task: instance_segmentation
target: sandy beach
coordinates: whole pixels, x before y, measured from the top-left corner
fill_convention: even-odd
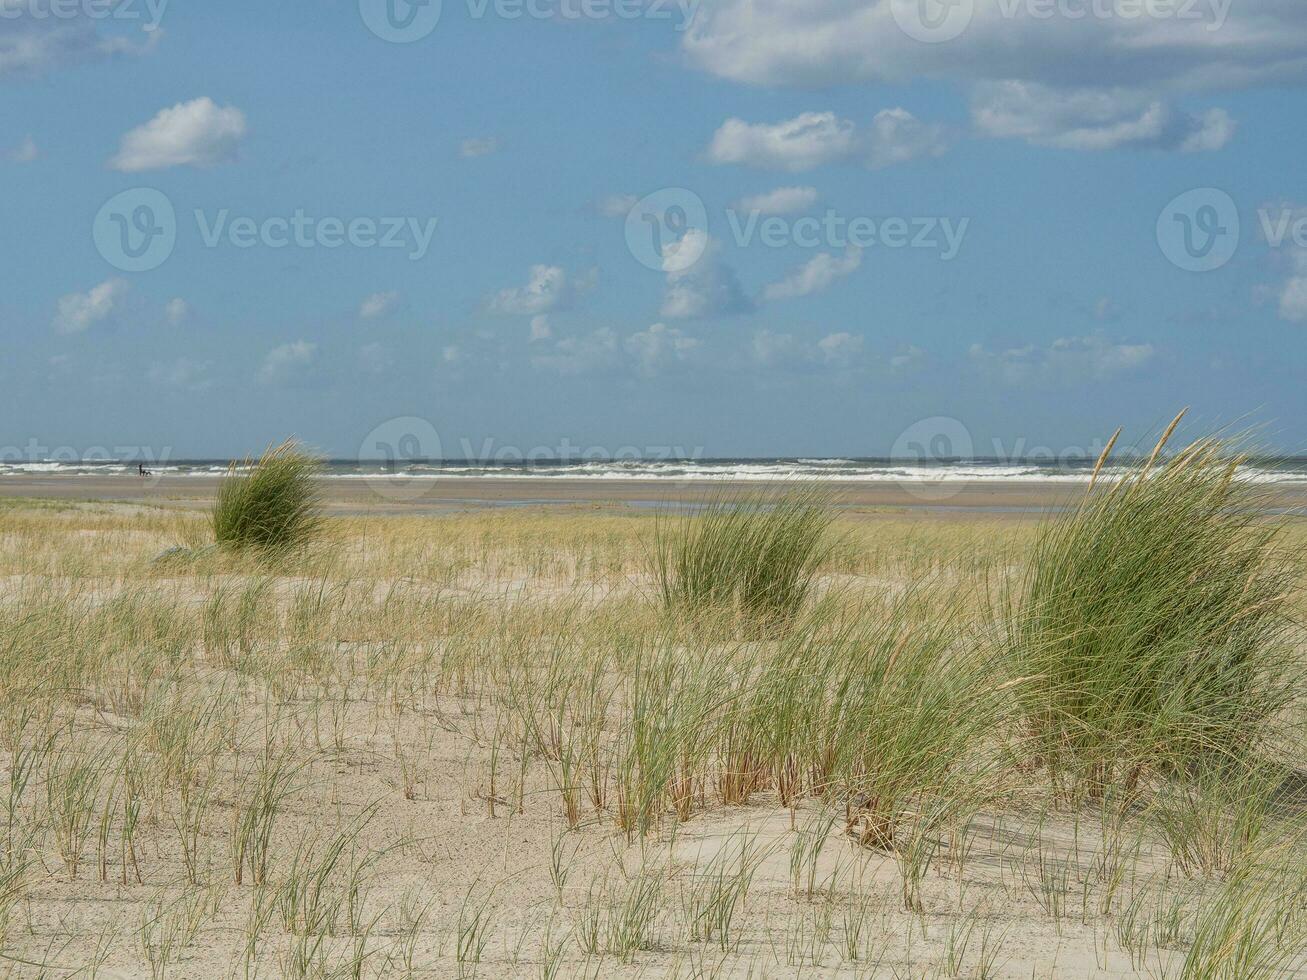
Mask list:
[[[1278,786],[1298,785],[1301,704],[1275,726],[1272,788],[1282,803],[1251,846],[1229,829],[1249,804],[1189,797],[1178,812],[1159,772],[1148,771],[1148,804],[1068,799],[1030,749],[1007,689],[1024,682],[989,646],[1008,590],[1025,582],[1040,521],[1080,497],[1081,484],[1015,482],[940,486],[834,484],[837,504],[789,544],[817,561],[790,626],[737,611],[669,605],[654,558],[660,533],[682,541],[696,524],[659,526],[654,513],[727,490],[702,483],[489,478],[387,483],[320,478],[326,519],[312,548],[276,557],[213,542],[214,478],[12,476],[0,483],[0,604],[14,625],[0,667],[0,751],[12,779],[0,876],[6,955],[55,975],[207,977],[909,977],[1125,977],[1166,980],[1207,955],[1195,934],[1294,922],[1282,903],[1299,888],[1301,807]],[[864,800],[879,771],[893,808],[882,818]],[[1269,945],[1258,961],[1301,965],[1301,948]],[[750,560],[744,537],[724,550],[719,576]],[[829,692],[851,683],[863,692],[836,713]],[[1289,521],[1283,547],[1299,550],[1305,530]],[[1284,490],[1272,507],[1302,507],[1301,491]],[[1301,613],[1303,589],[1295,577],[1288,603]],[[732,484],[742,496],[769,484]]]
[[[536,506],[613,506],[637,509],[702,501],[713,494],[764,492],[776,484],[763,481],[736,481],[728,486],[705,481],[528,478],[376,479],[320,479],[318,483],[327,511],[341,515],[386,514],[393,515],[443,513],[487,507]],[[1085,490],[1082,482],[1025,480],[933,483],[891,482],[829,482],[819,485],[833,496],[837,508],[870,517],[877,512],[895,511],[943,519],[971,515],[1031,517],[1077,500]],[[208,507],[221,478],[202,476],[163,476],[142,478],[131,474],[101,476],[61,475],[8,475],[0,479],[0,498],[44,498],[62,500],[114,501],[191,508]],[[1307,514],[1307,484],[1287,484],[1274,489],[1268,505],[1278,510]]]

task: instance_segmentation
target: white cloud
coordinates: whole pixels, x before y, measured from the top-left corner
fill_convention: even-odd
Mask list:
[[[855,127],[850,121],[837,118],[833,112],[804,112],[796,118],[774,124],[752,124],[738,118],[728,118],[715,133],[707,152],[708,160],[722,165],[731,163],[796,172],[805,171],[827,163],[848,158],[853,153],[856,143]]]
[[[951,146],[951,139],[945,126],[922,122],[905,109],[898,107],[882,110],[873,118],[866,140],[867,146],[866,153],[869,166],[880,168],[907,162],[919,157],[935,157],[943,155]]]
[[[633,194],[611,194],[598,203],[598,211],[605,217],[618,218],[625,218],[630,211],[638,202],[639,198]]]
[[[464,139],[460,144],[459,153],[460,157],[467,159],[480,157],[496,153],[501,147],[500,141],[497,137],[488,136]]]
[[[127,281],[120,279],[109,279],[95,286],[85,293],[71,293],[59,298],[53,324],[55,331],[64,334],[80,333],[109,316],[128,289]]]
[[[985,135],[1024,139],[1028,142],[1073,150],[1108,150],[1129,147],[1192,152],[1221,149],[1234,136],[1235,122],[1224,109],[1211,109],[1196,115],[1177,111],[1161,100],[1149,99],[1135,91],[1119,89],[1085,89],[1059,90],[1033,83],[1008,81],[978,85],[973,97],[972,114],[977,130]]]
[[[40,151],[33,137],[29,134],[22,139],[19,144],[12,148],[7,155],[11,161],[19,163],[26,163],[34,161],[40,156]]]
[[[182,357],[170,362],[153,362],[147,373],[148,380],[159,386],[195,390],[203,390],[212,386],[212,381],[206,376],[211,366],[209,362],[201,362]]]
[[[530,322],[530,328],[529,340],[533,343],[549,339],[552,337],[552,330],[548,315],[544,314],[540,314],[533,317]]]
[[[206,96],[160,110],[149,122],[126,133],[122,138],[119,151],[108,164],[118,171],[133,172],[184,165],[203,167],[229,162],[235,159],[238,146],[246,131],[246,122],[243,113],[234,107],[220,107]]]
[[[365,298],[359,308],[358,315],[364,319],[372,319],[380,317],[393,310],[399,299],[399,293],[395,291],[373,293]]]
[[[0,0],[0,10],[6,13],[0,33],[0,76],[38,77],[62,67],[95,62],[119,57],[147,54],[155,48],[163,33],[156,25],[143,25],[144,40],[138,43],[121,34],[101,35],[98,29],[101,18],[79,17],[29,16],[30,0]]]
[[[1083,337],[1060,338],[1047,347],[1027,346],[992,352],[979,344],[971,346],[970,353],[973,362],[1004,382],[1016,385],[1032,383],[1049,385],[1072,384],[1106,380],[1135,371],[1147,365],[1157,354],[1152,344],[1115,344],[1098,334]]]
[[[766,286],[763,295],[767,301],[801,297],[821,292],[828,288],[838,279],[850,274],[861,266],[862,250],[851,246],[842,257],[829,253],[820,253],[794,270],[784,279]]]
[[[733,269],[720,260],[720,245],[698,229],[690,229],[677,241],[668,243],[663,251],[664,267],[667,271],[667,284],[661,309],[662,317],[675,319],[734,315],[752,311],[755,305],[744,292]],[[700,254],[698,261],[684,269],[676,258],[683,254]]]
[[[768,192],[742,199],[736,205],[737,210],[749,212],[756,211],[765,215],[783,215],[797,213],[807,210],[816,202],[818,195],[817,189],[809,186],[787,186],[776,188]]]
[[[568,375],[577,375],[599,370],[611,369],[617,365],[619,354],[618,337],[612,329],[604,327],[584,335],[561,338],[547,350],[532,355],[532,364],[537,367]]]
[[[578,296],[592,288],[597,280],[597,269],[573,279],[562,267],[539,264],[530,268],[527,282],[524,286],[501,290],[490,300],[489,307],[492,312],[531,316],[545,313],[565,311],[572,308]]]
[[[1281,317],[1290,321],[1299,322],[1307,320],[1307,250],[1295,249],[1289,253],[1293,271],[1280,289],[1278,309]]]
[[[1029,86],[1039,100],[1069,98],[1071,106],[987,112],[994,100],[994,91],[978,91],[977,122],[985,132],[1027,138],[1075,149],[1139,146],[1182,151],[1216,149],[1229,141],[1234,125],[1226,113],[1210,109],[1189,113],[1172,108],[1173,100],[1198,93],[1259,85],[1300,85],[1307,74],[1307,19],[1298,0],[1268,0],[1166,5],[1172,16],[1150,16],[1136,4],[1100,4],[1106,15],[1061,16],[1056,5],[975,0],[958,9],[971,15],[963,31],[945,43],[922,43],[898,22],[918,8],[915,0],[812,0],[798,5],[790,0],[720,0],[702,7],[681,43],[691,64],[718,76],[752,84],[812,88],[853,83],[901,83],[916,80],[954,82],[967,90],[1012,84]],[[1098,97],[1112,105],[1092,107]]]
[[[175,297],[168,302],[165,306],[165,316],[169,324],[176,326],[179,325],[187,319],[190,312],[190,308],[187,302],[183,299],[179,297]]]
[[[861,337],[845,332],[838,332],[826,335],[815,342],[801,340],[790,333],[778,333],[765,329],[754,333],[751,343],[751,358],[756,365],[778,372],[807,373],[824,370],[847,371],[857,368],[862,362],[864,342]]]
[[[701,341],[684,333],[676,328],[668,328],[664,323],[655,323],[646,330],[632,335],[625,340],[625,349],[635,360],[637,369],[643,376],[653,376],[669,365],[689,359],[702,345]]]
[[[1288,277],[1276,288],[1279,314],[1282,319],[1293,322],[1307,321],[1307,248],[1298,245],[1290,230],[1307,220],[1307,207],[1301,207],[1288,200],[1265,205],[1260,211],[1259,233],[1273,251],[1283,255],[1289,267]]]
[[[259,372],[259,380],[266,384],[274,384],[289,381],[302,376],[316,362],[317,344],[303,340],[299,340],[272,348],[265,357]]]
[[[880,110],[864,130],[851,121],[839,118],[832,112],[806,112],[793,119],[773,124],[749,123],[737,118],[728,119],[715,133],[707,152],[709,161],[720,164],[741,164],[760,168],[802,172],[828,163],[857,161],[874,168],[881,168],[925,156],[939,156],[949,149],[952,140],[945,126],[922,122],[905,109],[898,107]]]
[[[844,368],[851,366],[862,353],[863,345],[863,338],[844,332],[838,332],[826,336],[817,342],[817,346],[825,363],[831,366]]]
[[[891,370],[897,373],[907,372],[913,370],[924,362],[926,358],[926,352],[921,348],[914,345],[902,345],[889,360]]]

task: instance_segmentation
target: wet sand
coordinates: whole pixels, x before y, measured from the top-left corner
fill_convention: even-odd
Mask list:
[[[703,482],[569,479],[565,478],[389,480],[377,479],[325,479],[320,482],[327,511],[337,514],[428,514],[489,507],[520,506],[614,506],[640,509],[697,502],[723,492],[723,485]],[[1082,483],[1020,481],[987,483],[833,482],[820,484],[834,494],[840,507],[853,512],[919,512],[938,516],[997,515],[1030,516],[1074,502],[1085,491]],[[192,508],[209,506],[218,487],[219,477],[177,476],[141,477],[125,474],[112,476],[22,475],[0,478],[0,498],[40,498],[73,501],[103,501]],[[1307,486],[1289,485],[1274,490],[1273,509],[1307,516]],[[731,492],[763,491],[776,483],[739,483],[732,485]]]

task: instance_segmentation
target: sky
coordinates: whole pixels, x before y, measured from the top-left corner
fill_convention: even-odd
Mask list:
[[[0,453],[6,458],[99,453],[156,459],[240,456],[292,434],[333,457],[373,456],[407,438],[429,455],[876,456],[939,445],[947,455],[1011,456],[1094,452],[1119,424],[1139,440],[1189,405],[1192,429],[1255,426],[1266,448],[1307,452],[1307,130],[1307,6],[1298,0],[484,0],[324,0],[273,4],[248,0],[0,0],[0,285]]]

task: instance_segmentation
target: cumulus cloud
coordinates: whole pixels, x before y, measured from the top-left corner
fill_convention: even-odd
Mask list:
[[[756,332],[752,337],[750,354],[755,365],[775,371],[808,372],[823,370],[848,371],[860,366],[863,356],[864,340],[860,337],[847,332],[830,333],[814,342],[802,340],[789,333],[780,333],[765,329]]]
[[[493,136],[467,138],[460,143],[459,152],[460,157],[467,159],[485,156],[494,153],[500,149],[500,140]]]
[[[160,110],[151,120],[131,130],[122,137],[118,153],[108,162],[111,168],[125,172],[136,172],[184,165],[206,167],[233,161],[236,157],[238,146],[246,131],[245,116],[233,106],[221,107],[207,96]]]
[[[532,364],[537,367],[568,375],[577,375],[599,370],[611,369],[618,363],[620,352],[618,336],[612,329],[604,327],[587,334],[560,338],[548,348],[532,355]]]
[[[871,167],[880,168],[908,162],[916,158],[941,156],[950,148],[952,140],[944,125],[925,123],[903,108],[890,108],[879,111],[873,119],[866,136],[866,160]]]
[[[654,376],[669,365],[688,360],[702,346],[702,342],[674,327],[670,328],[662,323],[655,323],[646,330],[631,335],[625,342],[626,351],[634,358],[637,369],[643,376]]]
[[[265,384],[274,384],[283,383],[302,378],[315,363],[317,355],[317,344],[304,340],[299,340],[273,348],[266,354],[258,374],[259,380]]]
[[[365,298],[359,308],[358,315],[364,319],[373,319],[381,317],[393,310],[399,299],[399,294],[395,291],[387,291],[372,294]]]
[[[924,43],[902,22],[918,8],[914,0],[814,0],[799,5],[787,0],[722,0],[702,8],[681,42],[689,62],[720,77],[759,85],[813,87],[858,83],[899,83],[920,79],[949,82],[978,91],[976,122],[982,131],[1077,149],[1139,146],[1185,151],[1219,148],[1230,140],[1234,121],[1208,108],[1191,114],[1172,108],[1175,99],[1217,90],[1265,84],[1300,84],[1307,75],[1307,18],[1297,0],[1264,0],[1254,3],[1217,2],[1170,6],[1172,16],[1139,16],[1107,4],[1108,16],[1060,17],[1057,8],[1008,0],[977,0],[961,9],[971,14],[963,29],[944,43]],[[995,106],[991,86],[1026,85],[1039,99],[1049,92],[1072,103],[1042,116],[1036,107]],[[1096,98],[1111,105],[1093,107]]]
[[[830,163],[857,161],[875,169],[910,161],[918,157],[942,155],[952,143],[949,134],[943,125],[924,123],[904,108],[881,109],[862,130],[850,120],[837,117],[833,112],[806,112],[793,119],[775,123],[750,123],[731,117],[715,132],[707,151],[708,160],[720,164],[740,164],[758,168],[802,172]]]
[[[1139,93],[1120,89],[1077,89],[1066,91],[1031,83],[1009,81],[978,86],[973,99],[972,112],[977,131],[989,136],[1020,138],[1032,143],[1074,150],[1107,150],[1130,147],[1189,152],[1219,150],[1232,139],[1237,125],[1225,110],[1217,108],[1194,114],[1178,111],[1163,101],[1142,97]]]
[[[1152,344],[1114,344],[1099,333],[1082,337],[1060,338],[1047,347],[1032,345],[995,352],[978,344],[970,347],[971,360],[992,375],[1009,384],[1071,384],[1106,380],[1136,371],[1152,361],[1156,353]]]
[[[84,293],[69,293],[58,300],[53,325],[56,332],[64,334],[80,333],[111,315],[118,303],[129,289],[126,280],[114,278],[104,281]]]
[[[491,312],[532,316],[546,313],[566,311],[573,307],[578,296],[592,288],[597,280],[597,269],[576,278],[570,277],[566,270],[559,266],[537,264],[530,268],[525,286],[504,289],[491,298],[489,305]]]
[[[783,215],[803,212],[809,209],[817,200],[819,194],[815,188],[808,186],[787,186],[776,188],[768,192],[741,199],[736,205],[737,210],[749,212],[758,212],[765,215]]]
[[[4,12],[3,29],[0,33],[0,76],[39,77],[61,68],[121,57],[147,54],[153,50],[163,33],[153,24],[143,25],[143,39],[136,42],[125,36],[101,34],[98,28],[103,18],[84,16],[60,17],[35,17],[29,15],[30,0],[0,0],[0,12]]]
[[[1287,201],[1261,208],[1259,230],[1263,238],[1271,248],[1281,250],[1290,270],[1288,276],[1276,289],[1279,317],[1292,322],[1307,322],[1307,247],[1303,247],[1301,234],[1295,237],[1295,230],[1307,223],[1307,209]]]
[[[530,322],[530,327],[529,340],[533,343],[549,339],[552,337],[552,329],[548,315],[544,314],[540,314],[533,317]]]
[[[663,252],[667,281],[661,311],[662,317],[674,319],[736,315],[751,312],[755,305],[744,292],[733,269],[720,260],[720,244],[698,229],[690,229],[678,240],[668,243]],[[700,254],[700,258],[686,269],[677,258],[685,254]]]
[[[1279,289],[1278,304],[1279,315],[1284,319],[1295,322],[1307,321],[1307,250],[1295,250],[1290,253],[1291,273]]]
[[[737,164],[796,172],[805,171],[830,162],[846,159],[852,154],[856,144],[855,128],[852,122],[839,118],[832,112],[805,112],[793,119],[773,124],[747,122],[738,118],[728,118],[715,133],[706,153],[711,162],[721,164]]]
[[[762,297],[769,301],[801,297],[824,291],[838,279],[850,274],[860,266],[862,259],[862,250],[851,246],[842,257],[829,253],[820,253],[794,270],[784,279],[766,286]]]
[[[896,373],[908,373],[923,364],[926,358],[926,351],[919,347],[910,344],[900,346],[896,352],[889,360],[890,370]]]

